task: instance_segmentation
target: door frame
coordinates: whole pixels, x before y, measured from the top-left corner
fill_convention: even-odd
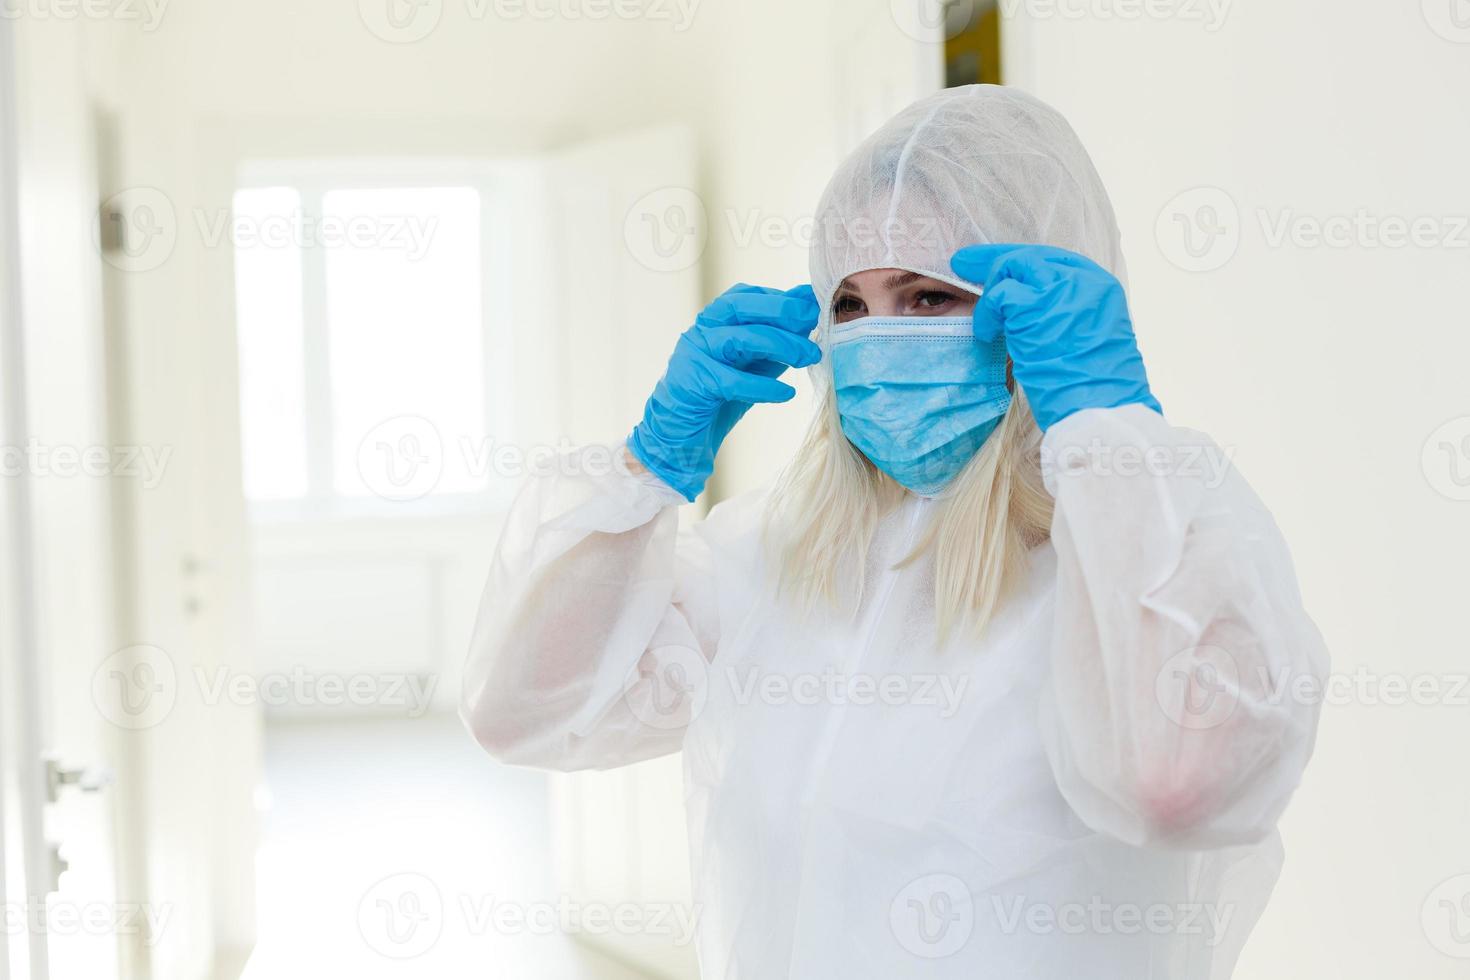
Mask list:
[[[44,836],[45,772],[42,763],[42,723],[35,606],[30,475],[0,475],[0,816],[3,820],[3,844],[0,848],[0,893],[7,905],[23,901],[29,923],[32,903],[46,901],[39,883],[46,881],[50,852]],[[0,446],[22,446],[28,431],[25,344],[22,313],[18,179],[18,127],[15,102],[16,58],[15,20],[0,17]],[[0,930],[0,980],[25,976],[33,980],[45,980],[49,976],[46,934],[27,927],[21,944],[12,944],[9,930]]]

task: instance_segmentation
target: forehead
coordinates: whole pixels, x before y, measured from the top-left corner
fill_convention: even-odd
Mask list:
[[[850,275],[839,283],[838,288],[858,292],[869,290],[882,290],[889,291],[899,289],[919,281],[933,281],[916,272],[893,268],[867,270]]]
[[[947,278],[938,277],[900,268],[878,268],[853,273],[840,281],[833,295],[844,291],[862,296],[896,291],[915,284],[921,284],[951,289],[958,288],[978,295],[978,291],[972,286],[959,284]]]

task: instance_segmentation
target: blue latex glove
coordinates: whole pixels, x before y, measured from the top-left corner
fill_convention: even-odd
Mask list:
[[[627,441],[629,449],[652,472],[692,501],[697,497],[711,473],[718,448],[733,426],[755,402],[787,402],[796,389],[775,379],[789,367],[807,367],[820,361],[820,348],[807,337],[817,324],[818,306],[810,286],[802,285],[786,291],[738,284],[713,301],[680,337],[665,372],[645,406],[644,416]]]
[[[1004,332],[1015,379],[1021,384],[1040,427],[1044,430],[1078,410],[1140,404],[1162,414],[1161,407],[1150,391],[1143,361],[1136,344],[1123,285],[1111,274],[1083,255],[1050,246],[996,244],[971,246],[957,251],[950,262],[957,276],[984,287],[974,311],[975,339],[988,342]]]

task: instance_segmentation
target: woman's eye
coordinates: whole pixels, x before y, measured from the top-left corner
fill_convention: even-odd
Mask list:
[[[926,290],[916,297],[918,306],[931,308],[940,307],[958,299],[954,294],[936,290]]]
[[[857,313],[863,309],[863,302],[856,297],[848,295],[839,297],[835,302],[833,307],[834,313],[839,315]]]

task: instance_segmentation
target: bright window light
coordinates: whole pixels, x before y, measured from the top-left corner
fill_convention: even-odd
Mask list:
[[[244,490],[248,498],[260,501],[306,496],[308,480],[305,416],[304,342],[300,235],[301,199],[297,191],[289,187],[243,188],[235,193],[233,203],[236,226],[253,232],[239,235],[235,255],[235,290],[239,358]],[[272,228],[282,234],[254,234]]]
[[[490,431],[486,317],[482,305],[484,254],[481,192],[474,186],[341,186],[344,182],[304,174],[299,181],[239,189],[234,196],[235,275],[244,481],[247,499],[268,503],[390,500],[481,492],[490,482],[481,464]],[[395,478],[399,471],[433,478],[400,498]]]
[[[323,196],[323,228],[343,229],[345,243],[326,250],[325,276],[335,493],[358,496],[375,492],[358,471],[361,442],[403,418],[424,418],[438,430],[443,466],[436,493],[468,492],[485,486],[486,478],[469,464],[486,437],[479,194],[470,187],[332,190]]]

